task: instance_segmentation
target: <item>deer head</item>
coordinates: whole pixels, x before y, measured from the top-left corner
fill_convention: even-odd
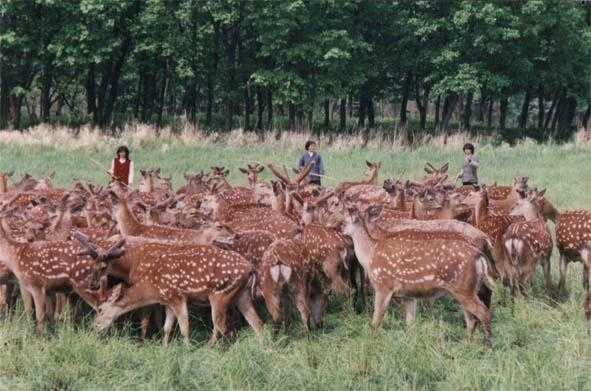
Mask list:
[[[260,165],[257,163],[253,164],[255,165],[248,164],[246,168],[239,168],[239,169],[242,173],[246,174],[250,185],[253,186],[257,185],[258,179],[258,174],[259,174],[264,170],[264,166]]]

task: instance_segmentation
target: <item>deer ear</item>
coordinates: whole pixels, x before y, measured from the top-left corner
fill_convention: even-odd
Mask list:
[[[367,167],[371,167],[370,168],[374,165],[372,163],[366,160],[366,163]]]
[[[433,172],[433,170],[426,166],[425,165],[424,170],[425,172],[429,174],[432,174]]]
[[[55,177],[55,171],[52,171],[48,176],[49,178],[53,180]]]
[[[441,167],[440,172],[442,174],[447,172],[449,168],[449,163],[446,163]]]
[[[11,172],[6,173],[7,178],[8,177],[12,177],[14,175],[14,171],[9,171]]]
[[[542,189],[544,190],[539,191],[537,195],[539,197],[543,197],[545,194],[547,189]]]
[[[227,169],[223,172],[223,176],[227,176],[229,173],[229,169]]]
[[[239,171],[245,174],[248,174],[248,170],[247,170],[243,168],[239,168]]]
[[[160,175],[161,171],[161,170],[162,169],[158,168],[154,170],[154,173],[158,176]]]
[[[141,169],[140,170],[140,174],[145,177],[147,173],[145,170]]]
[[[264,169],[264,166],[258,166],[258,168],[256,170],[257,173],[261,173]]]
[[[107,301],[110,305],[111,304],[115,303],[118,299],[122,297],[124,289],[122,283],[118,283],[112,290]]]

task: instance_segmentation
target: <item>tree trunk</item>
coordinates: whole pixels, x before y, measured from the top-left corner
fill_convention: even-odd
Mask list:
[[[439,95],[435,103],[435,112],[434,125],[437,129],[440,122],[440,108],[441,98]]]
[[[87,115],[93,115],[96,111],[96,87],[95,64],[91,63],[88,68],[86,80],[86,97],[87,111]]]
[[[560,91],[557,91],[555,94],[551,104],[551,106],[547,113],[545,118],[543,130],[546,131],[554,114],[559,98]]]
[[[442,131],[447,132],[449,128],[449,124],[454,110],[458,99],[458,96],[454,93],[450,93],[452,94],[447,95],[444,102],[443,111],[442,117],[439,130]]]
[[[244,89],[244,131],[248,131],[252,130],[251,121],[250,117],[252,112],[250,92],[250,87],[247,82],[247,84]]]
[[[486,107],[486,98],[483,96],[480,97],[479,104],[478,115],[477,119],[480,124],[484,123]]]
[[[9,107],[9,91],[10,89],[8,76],[6,74],[6,68],[0,58],[0,129],[4,129],[8,127],[8,123],[10,114]]]
[[[545,109],[545,105],[543,93],[541,90],[540,93],[538,97],[538,131],[543,131],[544,121]]]
[[[531,91],[529,87],[526,91],[523,102],[520,115],[518,121],[518,127],[522,129],[526,129],[527,128],[527,124],[529,113],[529,107],[531,99]]]
[[[51,67],[46,64],[42,79],[41,94],[40,99],[41,113],[41,117],[42,121],[46,122],[50,120],[51,97],[50,93],[51,91],[52,78],[51,71]]]
[[[288,106],[288,130],[295,130],[296,124],[296,108],[294,103],[289,101]]]
[[[487,120],[487,128],[490,129],[492,128],[492,122],[494,106],[494,98],[491,97],[489,103],[488,107]]]
[[[402,128],[406,127],[407,119],[407,107],[408,99],[410,91],[410,87],[412,80],[412,76],[409,72],[405,77],[403,84],[401,99],[401,104],[399,116],[399,127]]]
[[[345,132],[346,128],[347,107],[347,102],[346,98],[342,98],[340,101],[339,120],[340,118],[339,125],[339,129],[341,132]]]
[[[324,128],[326,129],[330,129],[330,103],[329,99],[325,99],[323,104],[324,112]]]
[[[506,116],[508,103],[508,99],[507,97],[503,97],[500,101],[499,126],[499,130],[504,130],[506,127]]]
[[[561,99],[560,109],[558,112],[558,126],[556,129],[555,133],[558,138],[562,140],[566,139],[572,134],[572,130],[571,126],[576,115],[577,101],[575,97],[571,96],[563,96]],[[553,123],[553,130],[555,126]]]
[[[307,112],[307,124],[310,131],[313,131],[314,126],[313,121],[313,109],[309,109]]]
[[[423,130],[426,128],[427,112],[428,114],[429,97],[431,85],[428,81],[423,87],[424,92],[422,98],[419,89],[419,84],[418,80],[416,84],[415,91],[416,103],[419,111],[420,121],[420,129]]]
[[[264,91],[262,87],[258,87],[256,97],[257,95],[257,118],[256,129],[260,131],[261,130],[262,130],[264,126],[263,122],[265,106],[266,102],[265,101]]]
[[[589,120],[591,116],[591,100],[588,104],[588,107],[586,111],[583,116],[582,121],[582,125],[585,131],[588,131],[589,129]]]
[[[271,89],[267,89],[267,126],[268,130],[273,128],[274,116],[274,111],[273,104],[272,93]]]
[[[374,128],[375,126],[375,114],[374,103],[372,98],[367,98],[367,108],[368,124],[368,128]]]
[[[472,107],[473,97],[473,93],[468,93],[466,97],[462,118],[462,127],[466,130],[470,130],[471,126]]]
[[[362,89],[359,100],[358,119],[358,128],[364,128],[365,126],[367,110],[367,100],[365,96],[365,94],[362,86]]]

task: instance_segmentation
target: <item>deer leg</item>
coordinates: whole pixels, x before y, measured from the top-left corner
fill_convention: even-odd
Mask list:
[[[23,305],[25,310],[25,313],[30,317],[33,311],[33,299],[31,294],[23,285],[19,284],[19,287],[21,295],[23,301]]]
[[[65,319],[66,311],[66,305],[68,301],[68,298],[66,294],[60,293],[56,293],[55,296],[55,303],[54,318],[57,319]]]
[[[478,319],[474,316],[468,311],[464,309],[463,311],[464,313],[465,321],[467,330],[470,337],[473,335],[475,329],[478,324]]]
[[[403,303],[405,310],[405,318],[406,326],[409,327],[414,323],[415,318],[416,314],[417,300],[413,298],[414,299],[405,299],[404,298]]]
[[[0,311],[3,312],[7,312],[8,308],[8,285],[3,283],[0,287]]]
[[[326,258],[323,263],[323,269],[331,284],[331,288],[335,291],[333,292],[338,296],[345,296],[349,289],[349,287],[344,277],[339,271],[339,265],[342,259],[338,256],[333,255]]]
[[[227,330],[228,304],[222,295],[214,295],[210,300],[212,313],[213,333],[208,343],[208,347],[211,348],[216,344],[220,337],[225,337]]]
[[[467,296],[455,293],[452,294],[460,304],[464,310],[476,317],[480,323],[485,337],[485,347],[489,350],[492,346],[492,342],[491,321],[492,317],[490,312],[486,306],[479,300],[477,296]]]
[[[142,339],[146,339],[150,322],[152,311],[152,306],[148,306],[140,309],[139,313],[140,319],[140,323],[141,337]]]
[[[54,324],[56,317],[56,308],[57,304],[56,301],[57,301],[55,292],[52,294],[46,295],[45,305],[46,315],[47,319],[50,324]]]
[[[326,295],[322,291],[322,289],[320,285],[314,281],[312,282],[309,293],[309,298],[311,314],[311,320],[314,327],[322,327],[322,319],[326,310],[328,303]]]
[[[267,309],[273,321],[273,329],[276,333],[280,328],[283,321],[283,313],[281,307],[281,302],[279,293],[276,289],[272,289],[263,286],[262,289],[263,298],[264,298]]]
[[[392,290],[379,289],[375,289],[374,306],[374,310],[372,322],[372,326],[375,333],[382,323],[386,311],[393,294]]]
[[[177,317],[181,334],[184,338],[185,345],[190,347],[189,330],[189,322],[187,304],[186,299],[182,299],[177,302],[171,305],[175,315]]]
[[[44,335],[44,325],[46,310],[45,304],[46,298],[46,292],[42,289],[38,289],[34,288],[32,291],[32,295],[35,306],[36,324],[36,330],[39,335]]]
[[[237,307],[240,312],[244,317],[250,326],[254,329],[257,334],[262,330],[263,324],[254,307],[250,294],[249,289],[244,289],[240,294],[237,301]]]
[[[565,290],[566,280],[566,278],[568,263],[566,256],[562,254],[560,254],[559,265],[560,276],[559,285],[559,291],[561,292]]]
[[[165,309],[166,315],[166,317],[164,325],[164,329],[163,344],[165,348],[169,345],[170,337],[173,328],[175,324],[176,318],[174,310],[168,306],[167,305]]]
[[[551,292],[550,291],[552,287],[551,266],[551,264],[550,255],[543,260],[543,269],[545,281],[545,284],[547,292]]]
[[[295,303],[298,310],[300,314],[304,327],[306,333],[310,332],[310,313],[308,289],[308,284],[304,281],[302,281],[295,294]]]
[[[590,277],[589,269],[591,265],[591,250],[586,248],[587,249],[582,250],[581,253],[581,258],[583,262],[583,286],[585,289],[587,294],[589,294],[589,275]]]

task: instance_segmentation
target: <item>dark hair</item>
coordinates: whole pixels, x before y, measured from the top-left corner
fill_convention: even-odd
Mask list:
[[[305,144],[305,150],[308,151],[310,146],[316,144],[316,142],[312,140],[308,140]]]
[[[129,159],[129,149],[125,146],[121,146],[116,150],[116,154],[118,157],[119,153],[124,152],[125,154],[126,159]]]
[[[466,149],[471,151],[472,154],[474,154],[475,149],[474,145],[470,143],[466,143],[463,148],[463,151],[467,150]]]

